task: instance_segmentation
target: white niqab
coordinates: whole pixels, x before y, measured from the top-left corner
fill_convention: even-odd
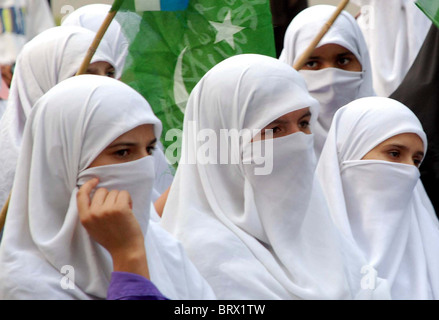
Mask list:
[[[424,153],[427,148],[426,136],[418,119],[408,108],[396,101],[388,98],[371,97],[357,100],[340,109],[336,114],[317,168],[317,174],[323,186],[335,222],[341,231],[349,238],[354,239],[370,265],[378,271],[378,277],[388,280],[391,287],[392,299],[439,299],[439,226],[435,213],[419,178],[419,170],[413,165],[397,163],[380,160],[361,160],[369,151],[382,142],[396,135],[404,133],[413,133],[418,135],[424,143]]]
[[[128,163],[89,168],[90,164],[108,145],[122,134],[143,124],[153,124],[156,137],[161,135],[161,123],[154,115],[151,108],[141,95],[120,81],[100,76],[82,75],[63,81],[41,98],[31,112],[26,126],[0,252],[0,299],[105,299],[112,271],[112,260],[107,251],[91,239],[79,220],[76,201],[77,187],[90,178],[98,175],[102,187],[128,190],[133,200],[133,211],[145,234],[145,243],[151,280],[165,296],[171,299],[213,299],[214,295],[205,281],[187,258],[179,243],[155,222],[150,204],[154,172],[154,159],[147,157]],[[75,289],[63,289],[61,283],[66,276],[75,284]],[[63,266],[70,266],[74,273],[66,275],[62,273]]]
[[[318,44],[317,48],[327,44],[334,44],[342,46],[352,52],[358,60],[362,67],[362,72],[348,71],[336,68],[327,68],[319,70],[301,70],[309,91],[313,97],[319,101],[321,108],[314,132],[315,136],[315,149],[318,158],[322,148],[335,112],[341,107],[350,102],[361,97],[374,96],[371,65],[368,50],[361,31],[352,15],[345,11],[342,12],[328,31]],[[284,48],[279,58],[282,61],[292,66],[300,57],[334,12],[336,7],[328,5],[316,5],[301,11],[291,22],[286,32],[284,43]]]
[[[210,284],[219,299],[349,299],[359,296],[361,262],[348,243],[341,239],[332,222],[318,184],[313,184],[315,160],[313,149],[312,136],[299,132],[283,137],[240,145],[242,162],[195,164],[180,162],[164,211],[161,224],[181,241],[190,258]],[[275,59],[261,55],[244,54],[227,59],[216,66],[205,75],[191,93],[186,111],[183,129],[182,159],[197,154],[202,149],[204,140],[197,136],[205,130],[213,130],[218,138],[224,129],[231,130],[261,129],[282,115],[305,108],[310,108],[312,129],[318,110],[318,102],[308,94],[304,81],[296,71]],[[256,174],[255,168],[261,169],[259,155],[248,153],[248,148],[267,147],[273,143],[273,150],[266,159],[272,156],[272,170],[266,174]],[[197,127],[193,130],[190,123],[195,123]],[[228,144],[228,152],[234,152]]]

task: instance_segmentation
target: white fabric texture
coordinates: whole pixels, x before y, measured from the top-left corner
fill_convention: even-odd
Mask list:
[[[79,27],[55,27],[43,32],[25,45],[17,60],[16,68],[12,82],[6,109],[0,121],[0,147],[2,151],[0,157],[0,204],[4,204],[11,190],[25,122],[33,106],[41,96],[58,83],[76,74],[95,35],[93,32]],[[92,59],[91,63],[98,61],[105,61],[113,65],[110,48],[106,42],[102,42]]]
[[[186,256],[179,242],[157,224],[150,209],[150,201],[154,171],[154,162],[151,156],[136,161],[87,169],[90,164],[111,142],[124,133],[142,124],[153,124],[156,137],[161,135],[161,122],[155,117],[150,106],[140,94],[121,82],[107,77],[87,75],[81,75],[64,81],[52,89],[40,99],[33,109],[26,124],[19,162],[0,251],[0,299],[102,299],[106,296],[112,269],[112,261],[107,251],[90,238],[79,220],[76,202],[76,195],[79,185],[89,178],[97,176],[101,179],[98,186],[128,190],[133,200],[133,211],[145,233],[145,242],[151,280],[166,297],[173,299],[214,299],[213,292]],[[60,286],[65,275],[76,285],[74,290],[65,290]],[[67,265],[73,267],[74,274],[63,274],[62,268]]]
[[[111,8],[111,5],[105,4],[91,4],[80,7],[64,18],[61,25],[64,26],[79,26],[90,30],[94,32],[98,31]],[[123,30],[115,18],[113,20],[104,35],[103,39],[107,41],[111,47],[113,55],[113,60],[115,61],[116,79],[120,79],[122,75],[128,51],[129,43],[123,33]]]
[[[314,98],[318,100],[321,106],[317,124],[314,131],[315,137],[315,149],[318,158],[319,156],[328,132],[334,113],[341,107],[358,98],[376,95],[373,89],[371,64],[368,50],[360,29],[350,13],[343,11],[319,43],[317,48],[327,44],[337,44],[351,51],[362,65],[362,72],[345,71],[337,68],[327,68],[315,71],[307,70],[299,71],[304,77],[309,91]],[[292,66],[300,57],[334,12],[336,7],[328,5],[314,5],[300,12],[291,22],[285,34],[284,47],[279,59]]]
[[[223,129],[237,132],[256,129],[260,130],[277,118],[293,111],[309,107],[312,113],[311,128],[315,123],[315,118],[318,112],[318,102],[309,95],[302,77],[293,69],[274,58],[250,54],[243,54],[226,59],[210,70],[193,89],[188,102],[183,129],[182,157],[164,209],[161,224],[181,241],[190,258],[212,287],[218,299],[350,299],[362,294],[357,291],[360,284],[360,262],[348,243],[339,237],[332,222],[319,185],[313,183],[314,170],[316,162],[313,147],[313,136],[300,132],[274,139],[239,144],[239,151],[231,149],[233,144],[217,144],[218,152],[207,165],[198,161],[195,165],[186,159],[202,152],[204,139],[199,137],[205,129],[220,137]],[[269,142],[273,143],[273,171],[267,175],[258,175],[256,170],[261,159],[255,154],[249,153],[247,149],[263,145],[268,148]],[[234,155],[241,160],[225,164],[215,163],[216,157],[226,157],[221,151]]]
[[[381,97],[370,97],[357,100],[340,109],[336,114],[317,167],[317,175],[322,184],[334,220],[339,229],[349,238],[354,239],[370,265],[376,269],[379,277],[388,280],[391,287],[392,299],[439,299],[439,226],[436,215],[419,178],[419,170],[413,165],[403,164],[380,160],[360,160],[373,148],[393,136],[404,133],[415,133],[423,140],[425,152],[427,148],[427,138],[417,117],[404,105],[392,99]]]
[[[359,26],[362,31],[369,50],[372,66],[374,88],[378,96],[388,97],[398,88],[414,61],[423,43],[432,23],[429,19],[415,4],[415,0],[353,0],[354,3],[361,7],[361,13],[357,20]]]
[[[6,11],[10,9],[10,13],[5,13],[0,19],[5,30],[0,33],[0,64],[11,64],[15,62],[18,55],[26,43],[42,32],[50,28],[55,27],[55,22],[49,5],[46,1],[24,0],[2,0],[0,3],[0,8]],[[7,18],[9,14],[9,20]]]

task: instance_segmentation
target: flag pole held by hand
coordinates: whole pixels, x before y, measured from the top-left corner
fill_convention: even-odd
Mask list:
[[[95,37],[91,45],[88,50],[86,55],[76,75],[85,74],[96,51],[101,41],[109,26],[113,20],[122,4],[124,0],[115,0],[113,5],[107,15],[102,24],[97,32]]]
[[[316,36],[308,47],[305,51],[299,58],[293,66],[294,69],[299,70],[303,67],[320,41],[323,37],[328,31],[331,27],[334,22],[348,4],[350,0],[342,0],[337,7],[333,14],[320,31],[318,35]]]

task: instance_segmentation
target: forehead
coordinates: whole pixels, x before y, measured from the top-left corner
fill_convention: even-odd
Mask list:
[[[416,152],[424,150],[424,146],[423,141],[420,136],[414,133],[402,133],[389,138],[378,145],[377,147],[385,147],[391,145],[395,145],[402,146],[408,149]]]
[[[312,56],[328,57],[335,56],[342,54],[349,54],[355,56],[351,51],[344,47],[340,45],[336,44],[326,44],[317,48],[313,51]]]
[[[150,138],[155,136],[154,129],[154,125],[152,124],[144,124],[139,126],[138,126],[126,132],[120,136],[116,139],[113,141],[116,142],[121,141],[127,139],[141,139]]]

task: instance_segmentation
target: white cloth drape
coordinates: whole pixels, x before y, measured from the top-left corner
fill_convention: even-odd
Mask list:
[[[357,20],[358,24],[361,29],[367,43],[371,58],[374,88],[378,96],[388,97],[398,88],[408,71],[416,57],[432,24],[431,20],[415,5],[415,0],[353,0],[353,2],[361,7],[361,13]]]
[[[315,146],[317,157],[319,156],[335,113],[340,107],[358,98],[375,95],[372,80],[372,69],[367,46],[360,29],[350,13],[343,11],[319,43],[317,47],[329,44],[337,44],[351,51],[362,65],[362,72],[347,71],[336,68],[327,68],[316,71],[306,70],[299,71],[304,76],[308,89],[313,97],[317,99],[321,105],[318,121],[314,131],[315,137]],[[300,12],[291,22],[286,32],[284,43],[284,48],[279,58],[280,60],[293,66],[337,8],[329,5],[314,5]]]
[[[439,299],[439,225],[433,208],[419,179],[419,171],[415,166],[379,160],[361,160],[369,151],[382,142],[398,134],[407,133],[417,134],[424,142],[424,152],[427,148],[426,136],[418,119],[407,107],[392,99],[379,97],[371,97],[357,100],[340,109],[336,114],[317,167],[317,174],[322,184],[334,220],[339,229],[349,238],[354,239],[370,265],[378,271],[378,276],[389,281],[393,299]]]
[[[309,95],[302,77],[293,69],[276,59],[260,55],[244,54],[227,59],[216,66],[205,75],[191,93],[186,110],[183,129],[182,157],[164,211],[161,224],[181,241],[190,258],[210,284],[219,299],[349,299],[365,295],[359,289],[362,263],[348,242],[341,238],[333,225],[319,185],[313,182],[315,159],[313,148],[313,136],[300,132],[275,139],[238,144],[219,143],[209,154],[211,162],[203,165],[204,144],[206,135],[216,142],[226,129],[226,134],[262,128],[281,116],[297,110],[309,107],[312,113],[311,129],[314,125],[318,110],[318,102]],[[273,153],[266,149],[266,164],[272,160],[272,171],[258,174],[256,169],[268,169],[260,166],[262,156],[248,151],[263,146],[269,148],[269,143],[273,143]],[[226,165],[214,160],[228,158],[222,151],[233,155]],[[198,157],[199,161],[193,165],[189,157]]]
[[[76,195],[79,185],[93,176],[98,176],[103,187],[129,190],[133,200],[133,211],[145,234],[146,248],[151,279],[165,296],[172,299],[197,299],[214,298],[212,291],[186,256],[179,243],[156,223],[150,208],[151,193],[154,176],[154,161],[151,156],[136,161],[87,169],[90,164],[111,142],[124,133],[142,124],[153,124],[156,137],[161,135],[161,123],[154,115],[151,108],[141,95],[121,82],[107,77],[83,75],[68,79],[53,88],[39,100],[31,112],[25,127],[22,148],[19,159],[7,218],[0,250],[0,299],[76,299],[105,298],[112,270],[112,261],[107,251],[91,239],[80,223],[76,203]],[[75,289],[62,289],[61,282],[67,275],[75,285]],[[73,273],[63,274],[63,266],[71,266]]]

